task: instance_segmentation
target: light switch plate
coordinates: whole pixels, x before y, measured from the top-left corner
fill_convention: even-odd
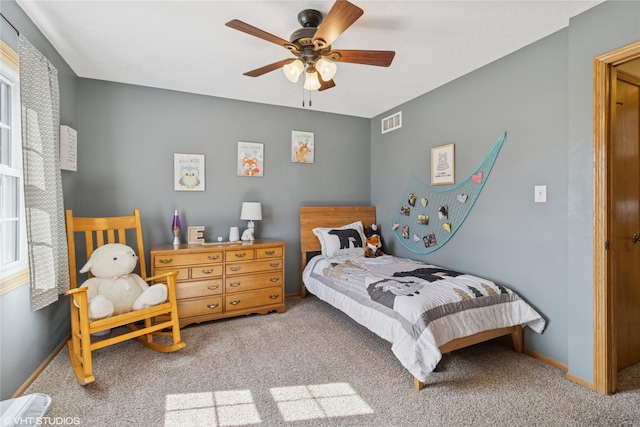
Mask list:
[[[534,202],[539,203],[543,203],[547,201],[547,186],[545,185],[536,185],[534,188]]]

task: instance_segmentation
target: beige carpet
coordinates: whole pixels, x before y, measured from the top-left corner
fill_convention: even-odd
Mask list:
[[[568,381],[560,370],[494,342],[482,344],[455,352],[445,358],[425,389],[416,392],[411,376],[394,357],[389,344],[311,295],[307,299],[293,298],[287,300],[287,312],[283,314],[255,315],[191,326],[182,330],[187,347],[175,353],[163,354],[154,352],[134,341],[99,350],[94,357],[95,383],[82,387],[75,381],[65,348],[26,391],[48,393],[54,400],[46,416],[60,424],[94,426],[455,426],[640,426],[640,366],[631,367],[621,377],[618,394],[603,396]]]

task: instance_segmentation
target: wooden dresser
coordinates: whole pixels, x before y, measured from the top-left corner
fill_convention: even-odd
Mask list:
[[[156,246],[151,249],[151,274],[155,275],[166,271],[178,271],[177,292],[180,326],[206,321],[255,313],[265,314],[274,311],[282,314],[285,310],[285,299],[284,242],[268,239],[258,239],[251,243],[204,245],[191,245],[183,244],[176,246],[169,244]]]

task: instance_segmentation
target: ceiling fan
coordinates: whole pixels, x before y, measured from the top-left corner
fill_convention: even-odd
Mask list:
[[[322,91],[336,86],[333,79],[337,69],[335,62],[341,62],[388,67],[391,63],[395,55],[395,51],[367,50],[332,50],[331,45],[337,38],[363,14],[363,10],[346,0],[337,0],[324,19],[322,13],[313,9],[305,9],[298,14],[298,21],[302,27],[294,32],[288,41],[236,19],[229,21],[225,25],[229,27],[284,47],[292,53],[296,58],[284,59],[251,71],[244,73],[244,75],[256,77],[281,68],[290,81],[296,82],[302,73],[305,72],[304,89]]]

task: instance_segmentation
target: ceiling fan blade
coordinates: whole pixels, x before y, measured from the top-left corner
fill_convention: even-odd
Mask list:
[[[245,33],[282,46],[286,48],[292,44],[290,42],[260,29],[250,25],[240,20],[235,19],[224,24],[229,27],[240,31]]]
[[[292,58],[288,58],[262,67],[245,73],[243,75],[254,77],[258,77],[269,72],[282,68],[285,64],[294,60],[296,60]]]
[[[350,26],[363,14],[363,10],[351,3],[345,0],[337,0],[332,7],[316,31],[313,37],[313,43],[316,48],[323,48],[330,45]]]
[[[334,61],[369,65],[388,67],[391,63],[395,55],[395,51],[362,50],[335,50],[330,52],[328,56],[332,59],[331,56],[334,52],[340,55],[340,59],[336,59]]]
[[[327,81],[322,80],[322,79],[319,75],[319,80],[321,85],[318,91],[322,91],[335,87],[335,82],[331,79]]]

